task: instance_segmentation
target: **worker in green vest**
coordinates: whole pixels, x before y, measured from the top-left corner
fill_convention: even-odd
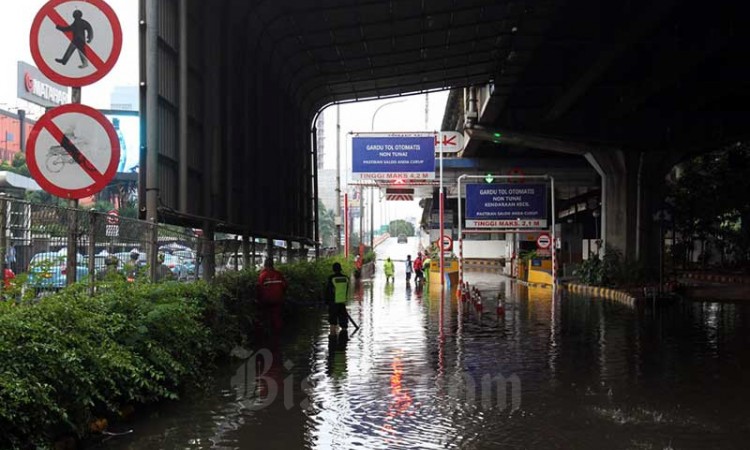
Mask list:
[[[429,282],[430,271],[431,261],[432,263],[430,256],[428,252],[425,252],[424,258],[422,263],[424,276],[427,282],[428,281]]]
[[[348,314],[346,306],[349,296],[349,278],[342,273],[341,263],[335,262],[332,267],[334,273],[328,278],[326,291],[329,304],[329,324],[331,327],[331,333],[337,333],[339,327],[343,330],[347,329],[348,321]]]
[[[394,273],[395,271],[394,264],[390,257],[388,257],[385,262],[384,265],[384,271],[386,278],[386,283],[394,281]]]

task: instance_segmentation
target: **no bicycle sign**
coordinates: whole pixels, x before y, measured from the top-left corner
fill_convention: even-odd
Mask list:
[[[103,115],[94,109],[80,104],[71,104],[58,107],[44,115],[35,125],[30,133],[27,149],[27,162],[30,173],[40,186],[46,191],[61,198],[78,199],[90,196],[100,191],[111,181],[116,172],[120,157],[119,141],[114,127]]]
[[[55,82],[66,86],[79,87],[94,83],[106,75],[113,67],[119,57],[122,45],[122,31],[118,18],[110,6],[104,0],[51,0],[42,7],[33,21],[30,36],[30,46],[33,59],[42,73]]]

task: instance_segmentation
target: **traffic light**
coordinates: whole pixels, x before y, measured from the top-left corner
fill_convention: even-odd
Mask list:
[[[494,180],[494,178],[492,174],[487,174],[484,179],[488,184],[491,184]]]

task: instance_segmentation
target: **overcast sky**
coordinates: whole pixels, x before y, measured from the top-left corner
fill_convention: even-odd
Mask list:
[[[340,105],[341,135],[341,173],[342,192],[348,187],[351,180],[351,132],[368,132],[372,130],[378,132],[439,131],[447,98],[448,92],[430,93],[426,103],[424,94]],[[391,220],[412,217],[419,218],[422,214],[418,204],[419,198],[412,202],[396,201],[377,201],[375,212],[375,224],[379,226]],[[336,169],[336,106],[331,106],[324,110],[325,118],[325,150],[324,169]]]
[[[341,106],[341,130],[342,190],[350,180],[351,150],[349,132],[369,131],[373,125],[373,115],[378,107],[387,103],[398,102],[385,106],[378,111],[374,121],[374,131],[435,131],[439,129],[447,97],[447,92],[429,94],[429,113],[426,122],[425,105],[425,95],[347,104]],[[7,110],[25,109],[36,119],[43,113],[43,109],[17,98],[17,60],[33,64],[29,44],[30,28],[35,15],[47,0],[3,0],[0,7],[4,23],[0,30],[4,49],[0,54],[0,108]],[[120,58],[111,72],[97,83],[83,88],[82,95],[83,103],[96,108],[110,108],[110,95],[115,86],[138,86],[138,0],[107,0],[119,18],[123,31],[123,46]],[[416,202],[387,202],[388,206],[380,205],[376,210],[376,223],[381,224],[383,215],[390,219],[402,217],[417,216],[421,213]],[[336,140],[336,118],[335,107],[329,107],[326,112],[325,168],[335,168]],[[134,162],[130,154],[137,155],[137,136],[127,136],[129,158],[128,167]],[[137,132],[125,130],[129,135]]]

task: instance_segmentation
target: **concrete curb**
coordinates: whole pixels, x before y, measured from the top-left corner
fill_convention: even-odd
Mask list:
[[[750,284],[750,276],[736,275],[725,275],[696,272],[686,272],[680,275],[690,279],[702,281],[742,284]]]
[[[494,273],[503,273],[503,267],[480,266],[476,266],[464,265],[464,270],[473,272]]]
[[[474,259],[464,258],[463,263],[468,266],[469,265],[486,266],[503,267],[502,260],[498,259]]]
[[[566,290],[572,293],[595,297],[602,298],[624,304],[630,306],[634,306],[636,302],[636,298],[630,294],[626,292],[608,288],[585,285],[571,283],[567,283],[563,285]]]
[[[549,284],[543,283],[534,283],[525,281],[510,277],[507,278],[509,278],[517,283],[517,284],[522,285],[526,287],[543,288],[553,288],[553,286]]]
[[[501,264],[501,260],[489,259],[464,259],[463,264],[464,269],[473,271],[477,272],[494,273],[502,273],[504,269],[503,265]]]

